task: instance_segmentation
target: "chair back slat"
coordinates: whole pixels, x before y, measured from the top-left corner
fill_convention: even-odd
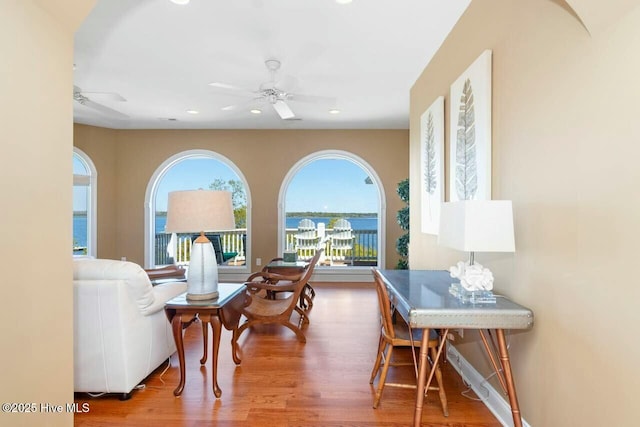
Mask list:
[[[377,292],[382,325],[384,333],[387,337],[391,339],[395,338],[395,330],[393,326],[392,315],[392,307],[388,291],[378,270],[374,268],[372,270]]]

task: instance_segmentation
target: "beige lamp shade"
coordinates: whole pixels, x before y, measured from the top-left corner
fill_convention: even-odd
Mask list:
[[[440,245],[467,252],[515,252],[515,245],[512,206],[512,202],[508,200],[468,200],[447,203],[443,203],[441,207],[438,243]]]
[[[231,193],[227,191],[196,190],[170,192],[168,196],[166,232],[175,233],[186,233],[231,230],[235,228],[235,222],[231,197]]]

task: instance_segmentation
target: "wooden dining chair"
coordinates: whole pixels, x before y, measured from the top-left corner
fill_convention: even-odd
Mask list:
[[[393,309],[387,289],[377,269],[372,268],[377,293],[381,318],[381,329],[377,355],[370,378],[370,384],[374,383],[375,377],[383,366],[375,393],[373,408],[377,408],[379,404],[385,386],[389,386],[416,389],[418,370],[414,352],[412,363],[397,362],[392,359],[394,347],[411,347],[411,352],[415,351],[413,347],[421,347],[422,329],[412,329],[412,338],[409,333],[409,327],[400,316],[395,316],[395,323],[392,317]],[[394,383],[386,382],[389,366],[414,366],[416,382],[411,384],[405,383]],[[429,387],[429,390],[438,390],[444,416],[448,416],[448,408],[446,394],[443,386],[442,375],[437,362],[435,374],[437,386]],[[435,363],[439,341],[437,332],[431,329],[428,344],[431,366]]]
[[[246,320],[234,333],[234,345],[244,330],[255,325],[264,324],[280,324],[292,330],[296,335],[299,341],[306,342],[306,338],[301,329],[303,325],[309,323],[307,313],[297,305],[301,295],[313,272],[322,251],[318,250],[301,276],[288,276],[262,272],[255,273],[251,276],[252,280],[245,283],[250,303],[242,310]],[[299,314],[300,318],[297,324],[292,323],[291,318],[294,311]],[[271,297],[269,293],[278,293],[276,298]]]
[[[266,264],[260,272],[254,273],[247,279],[248,282],[255,281],[268,281],[276,285],[281,280],[284,275],[288,276],[286,281],[299,281],[311,261],[317,263],[322,255],[317,257],[313,258],[303,267],[280,266],[274,267],[270,267],[275,263],[285,261],[282,257],[273,258]],[[307,282],[299,296],[299,307],[306,312],[310,310],[313,306],[313,300],[315,297],[316,293],[310,282]],[[271,299],[275,298],[280,291],[276,289],[272,291],[268,291],[267,294]]]

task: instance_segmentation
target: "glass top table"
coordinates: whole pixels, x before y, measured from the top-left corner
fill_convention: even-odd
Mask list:
[[[218,288],[219,294],[217,298],[209,300],[187,300],[186,292],[168,301],[165,305],[165,313],[172,327],[172,331],[178,354],[180,369],[180,381],[173,395],[178,396],[182,393],[185,383],[185,358],[183,338],[183,329],[190,325],[198,317],[202,323],[204,350],[203,356],[200,360],[201,365],[207,362],[207,348],[208,332],[207,325],[211,325],[213,335],[212,342],[212,385],[215,397],[219,398],[222,392],[217,382],[217,366],[218,354],[222,325],[229,330],[237,330],[242,311],[246,301],[246,286],[241,283],[219,283]],[[237,350],[237,344],[232,338],[232,358],[237,365],[241,363]]]

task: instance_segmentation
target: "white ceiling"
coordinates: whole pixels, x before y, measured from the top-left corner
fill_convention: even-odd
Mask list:
[[[471,0],[356,0],[343,6],[334,0],[191,0],[188,5],[180,6],[168,0],[98,0],[95,8],[75,35],[74,82],[90,100],[125,114],[129,118],[120,118],[74,102],[74,122],[121,129],[407,129],[409,124],[409,90]],[[215,81],[254,91],[271,78],[264,61],[272,57],[282,62],[275,80],[290,93],[330,98],[321,102],[287,101],[297,120],[282,120],[269,103],[252,102],[250,92],[241,96],[208,85]],[[107,95],[89,92],[117,93],[125,98],[124,102]],[[249,112],[250,107],[258,107],[264,112],[258,116]],[[328,114],[330,108],[338,108],[341,114]],[[230,105],[237,107],[227,112],[221,108]],[[197,110],[200,114],[188,114],[189,109]]]

